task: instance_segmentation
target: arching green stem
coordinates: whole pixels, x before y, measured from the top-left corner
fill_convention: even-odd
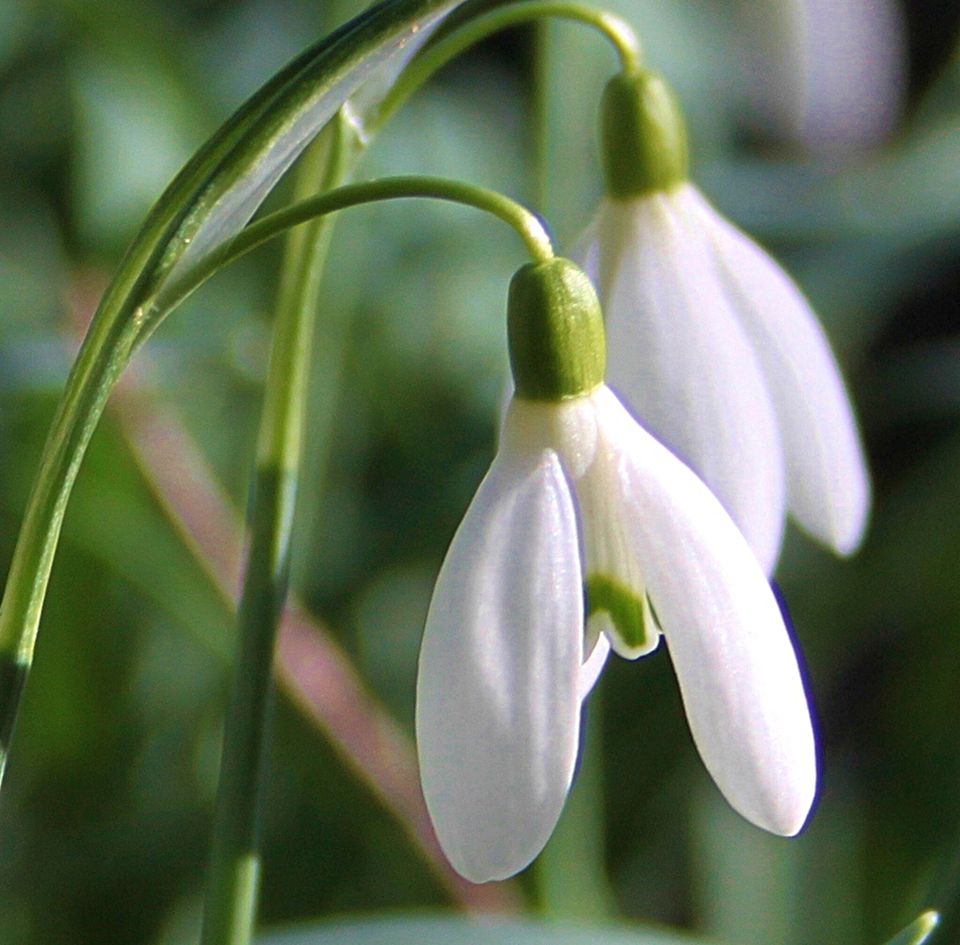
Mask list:
[[[51,426],[12,560],[0,612],[0,780],[4,771],[9,742],[34,651],[41,611],[68,499],[85,452],[113,385],[142,340],[145,318],[141,300],[203,242],[194,239],[201,231],[208,237],[235,224],[247,207],[254,208],[312,133],[318,131],[359,86],[370,70],[389,62],[416,32],[452,10],[459,0],[384,0],[303,53],[254,94],[190,160],[154,207],[120,265],[119,271],[105,294],[67,382],[66,390]],[[261,166],[268,169],[254,182]]]
[[[554,254],[550,238],[539,218],[529,210],[502,194],[469,184],[440,178],[403,176],[387,178],[345,186],[321,195],[301,201],[258,220],[204,259],[183,278],[168,285],[144,302],[145,317],[141,343],[161,319],[221,268],[292,227],[337,211],[364,204],[404,198],[429,198],[467,205],[490,213],[512,226],[523,240],[535,262],[552,260]]]
[[[503,29],[548,17],[563,19],[582,24],[599,31],[613,46],[620,60],[622,71],[632,73],[640,68],[642,56],[639,41],[631,26],[615,14],[566,0],[528,0],[505,5],[470,21],[417,56],[401,75],[378,108],[375,116],[364,123],[373,132],[387,121],[400,106],[435,73],[469,47]]]

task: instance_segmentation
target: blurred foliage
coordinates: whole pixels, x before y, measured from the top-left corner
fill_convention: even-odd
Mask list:
[[[592,709],[590,753],[555,842],[592,859],[595,894],[569,898],[563,857],[553,846],[522,887],[547,915],[604,914],[680,927],[739,943],[879,943],[927,906],[948,908],[940,941],[957,941],[960,906],[960,579],[960,70],[956,16],[949,4],[905,4],[910,76],[905,112],[886,144],[839,159],[762,141],[741,122],[742,85],[732,1],[615,0],[641,32],[649,59],[676,83],[690,117],[697,178],[715,202],[784,257],[813,299],[845,363],[873,462],[877,503],[869,539],[857,559],[841,563],[792,533],[779,576],[805,654],[822,744],[822,795],[809,828],[794,842],[765,836],[727,811],[694,755],[666,654],[610,666]],[[0,812],[0,943],[182,943],[194,936],[209,833],[230,626],[230,613],[157,501],[110,415],[95,438],[67,522]],[[435,569],[490,456],[505,365],[505,282],[522,257],[520,244],[477,215],[446,207],[404,205],[351,212],[337,227],[317,355],[315,426],[294,562],[295,584],[313,612],[327,620],[375,693],[409,731],[418,641]],[[31,478],[74,345],[69,309],[88,307],[149,206],[184,160],[244,97],[296,52],[359,9],[357,0],[0,0],[0,571],[6,570]],[[362,174],[427,172],[469,178],[543,207],[565,246],[586,222],[600,189],[593,136],[598,91],[614,63],[608,50],[577,28],[550,26],[539,58],[533,29],[505,34],[449,68],[407,107],[365,158]],[[279,700],[266,821],[263,922],[446,904],[445,894],[399,826],[296,709]],[[278,254],[273,246],[219,277],[164,326],[141,360],[143,389],[181,415],[239,509],[247,492]],[[536,115],[548,134],[546,186],[537,181]],[[278,941],[385,941],[359,934]],[[550,90],[540,110],[532,96],[538,74]]]

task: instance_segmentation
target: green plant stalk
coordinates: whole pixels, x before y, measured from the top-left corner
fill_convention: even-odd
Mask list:
[[[476,17],[426,49],[409,64],[379,105],[374,115],[367,120],[366,126],[375,132],[433,75],[469,47],[503,29],[545,18],[559,18],[586,25],[598,31],[613,45],[624,73],[634,73],[640,68],[642,57],[639,41],[631,26],[616,15],[569,0],[524,0],[524,2],[509,3]]]
[[[235,664],[232,694],[226,721],[202,934],[203,945],[247,945],[255,927],[259,889],[259,819],[268,737],[275,645],[282,611],[288,594],[291,535],[298,488],[312,346],[325,262],[334,218],[324,216],[288,233],[256,455],[255,478],[248,511],[252,542],[238,615],[239,653]],[[346,123],[338,116],[305,155],[297,176],[296,197],[337,187],[348,171],[350,148]]]
[[[289,229],[319,217],[363,204],[406,198],[437,199],[473,207],[494,215],[515,229],[535,262],[547,262],[554,256],[551,240],[539,218],[520,204],[499,193],[458,181],[424,176],[400,176],[347,185],[330,192],[306,199],[260,218],[230,240],[221,245],[182,278],[171,282],[144,302],[145,313],[140,341],[145,340],[155,323],[183,301],[215,273],[242,256]]]
[[[401,196],[440,196],[488,209],[518,225],[536,259],[549,258],[553,251],[534,216],[500,195],[455,182],[404,178],[343,187],[302,201],[259,222],[236,238],[233,245],[248,248],[292,226],[291,221],[309,223],[289,233],[257,451],[255,478],[249,508],[251,547],[238,617],[239,649],[225,728],[211,861],[201,945],[248,945],[253,934],[259,886],[258,822],[272,686],[274,647],[288,587],[290,544],[301,456],[314,315],[318,307],[321,274],[329,241],[332,209]],[[319,186],[330,186],[344,175],[346,163],[344,139],[349,133],[340,122],[332,131]],[[185,286],[162,304],[160,310],[172,307],[190,291]],[[304,207],[324,211],[302,219]],[[316,181],[316,168],[309,166],[304,175]],[[194,273],[189,283],[212,274]],[[226,250],[225,262],[236,257]]]
[[[584,722],[586,729],[578,772],[557,827],[536,863],[535,872],[539,893],[540,910],[551,921],[568,920],[582,922],[614,919],[617,914],[615,898],[608,882],[604,859],[604,821],[602,771],[602,692],[595,689],[590,695]]]
[[[69,497],[85,452],[111,390],[137,347],[167,313],[154,311],[148,326],[140,301],[151,292],[156,292],[206,221],[258,163],[316,102],[330,96],[341,103],[353,90],[348,85],[384,42],[402,40],[417,19],[443,10],[449,0],[390,0],[364,13],[296,59],[249,99],[190,160],[160,198],[127,252],[102,301],[67,382],[66,389],[48,435],[10,567],[0,613],[0,777],[1,781],[21,697],[32,660],[43,603]]]
[[[549,57],[548,53],[549,37],[549,22],[537,22],[534,27],[533,46],[533,97],[531,113],[533,148],[533,166],[534,192],[537,205],[544,213],[549,206],[550,194],[549,149]]]

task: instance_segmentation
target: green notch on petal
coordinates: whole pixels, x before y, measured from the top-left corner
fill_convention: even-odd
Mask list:
[[[652,624],[652,617],[643,599],[622,583],[606,575],[592,574],[586,580],[587,618],[597,613],[606,612],[622,645],[614,647],[622,656],[635,657],[654,648],[656,631]]]

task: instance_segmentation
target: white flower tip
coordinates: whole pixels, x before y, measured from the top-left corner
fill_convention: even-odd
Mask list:
[[[728,772],[726,778],[718,777],[718,772],[711,771],[722,792],[734,810],[755,826],[780,837],[794,837],[803,829],[809,818],[816,794],[816,769],[811,757],[809,761],[801,758],[796,772],[784,772],[782,768],[774,777],[771,771],[751,774],[744,770],[735,775]]]
[[[817,784],[816,756],[811,725],[807,716],[804,720],[796,719],[799,728],[787,733],[787,738],[771,746],[769,760],[751,773],[748,765],[736,772],[728,772],[728,778],[718,781],[732,806],[751,823],[775,835],[789,837],[797,835],[807,823],[816,796]]]
[[[530,865],[542,848],[517,854],[512,857],[503,857],[504,850],[493,849],[481,850],[474,844],[469,851],[449,847],[449,844],[442,844],[442,848],[454,870],[467,881],[478,885],[508,879],[514,876]]]
[[[605,635],[616,653],[625,659],[634,660],[655,650],[659,644],[660,632],[644,589],[636,587],[636,582],[624,583],[612,575],[596,572],[588,576],[586,586],[589,614],[587,628],[590,636]]]
[[[849,557],[859,550],[868,528],[872,501],[870,480],[865,468],[861,466],[855,482],[848,489],[847,501],[842,505],[834,508],[831,518],[831,531],[826,540],[828,545],[840,556]]]
[[[798,525],[813,538],[841,557],[850,557],[859,550],[868,528],[872,501],[872,492],[869,474],[859,446],[851,439],[840,467],[832,476],[823,476],[824,487],[816,494],[809,490],[790,507]]]
[[[815,778],[810,783],[797,790],[786,790],[773,799],[761,818],[751,819],[758,826],[773,834],[784,837],[794,837],[802,830],[809,818],[815,795]]]
[[[659,645],[661,635],[659,630],[652,630],[644,641],[638,644],[629,643],[616,631],[616,627],[611,623],[606,633],[614,652],[620,657],[627,660],[634,661],[655,651]]]

